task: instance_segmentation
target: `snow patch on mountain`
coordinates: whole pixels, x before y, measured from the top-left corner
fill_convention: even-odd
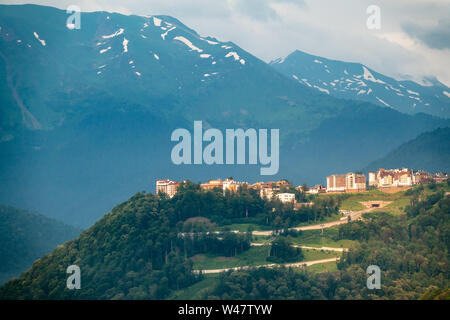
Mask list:
[[[155,26],[158,27],[162,26],[161,25],[162,20],[158,18],[154,17],[153,16],[153,21]]]
[[[209,44],[212,45],[216,45],[220,43],[216,42],[206,39],[201,38],[201,40],[205,41]]]
[[[377,83],[386,84],[382,80],[376,79],[370,71],[364,66],[362,66],[364,74],[363,73],[363,78],[366,80],[371,81]]]
[[[35,32],[33,32],[34,35],[36,39],[40,42],[42,46],[46,46],[46,41],[42,39],[40,39],[38,34]]]
[[[176,40],[183,42],[186,45],[192,50],[194,51],[198,51],[199,53],[203,52],[203,50],[199,48],[192,44],[192,42],[187,39],[186,38],[181,36],[178,36],[173,39]]]
[[[162,39],[165,40],[165,38],[169,32],[177,28],[175,27],[173,27],[171,28],[165,32],[166,33],[161,34]]]
[[[225,54],[225,58],[233,57],[234,59],[234,60],[238,61],[240,59],[239,55],[235,52],[229,52],[226,56]]]
[[[123,45],[123,51],[124,53],[128,52],[128,46],[129,40],[125,38],[124,39],[122,43]]]
[[[390,107],[390,105],[378,97],[376,97],[377,100],[383,104],[389,107]]]
[[[408,89],[407,92],[411,94],[417,95],[421,95],[417,92],[415,92],[413,91]]]
[[[111,46],[110,46],[105,49],[100,50],[99,53],[102,54],[110,50],[111,48]]]
[[[315,88],[322,92],[329,94],[329,90],[322,88],[316,85],[314,85],[314,89]]]
[[[104,39],[108,39],[113,38],[124,33],[124,29],[122,28],[121,28],[119,30],[114,33],[110,35],[105,35],[101,37]]]
[[[300,79],[309,87],[313,87],[312,86],[308,81],[308,79],[304,78]]]

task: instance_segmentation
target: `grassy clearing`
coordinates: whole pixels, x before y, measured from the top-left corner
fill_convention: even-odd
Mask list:
[[[323,223],[333,222],[338,220],[343,217],[342,216],[341,214],[332,214],[332,215],[325,217],[323,220],[306,222],[301,223],[293,227],[300,227],[312,225]]]
[[[210,254],[199,254],[192,257],[191,259],[194,263],[194,269],[201,269],[205,270],[210,269],[216,269],[237,267],[244,266],[255,266],[260,265],[267,264],[266,258],[269,252],[269,246],[261,246],[259,247],[252,247],[248,250],[234,257],[227,257]]]
[[[395,200],[391,203],[385,207],[380,209],[375,210],[375,212],[379,212],[381,211],[390,213],[394,215],[401,215],[405,213],[405,207],[410,204],[410,197],[405,196],[403,197]]]
[[[274,238],[271,236],[266,236],[252,235],[252,242],[259,243],[264,243]]]
[[[168,298],[171,300],[199,300],[203,298],[205,294],[213,290],[216,285],[217,285],[218,281],[219,274],[208,274],[204,275],[204,279],[189,287],[185,289],[176,291]]]
[[[339,252],[332,251],[314,250],[306,249],[302,249],[303,253],[305,257],[303,261],[311,261],[325,259],[330,258],[337,257],[341,256]]]
[[[341,211],[342,210],[359,211],[365,209],[365,206],[361,204],[359,199],[354,199],[350,198],[345,200],[344,200],[340,207]]]
[[[221,226],[215,229],[218,231],[232,231],[236,230],[240,232],[246,232],[250,230],[257,231],[268,231],[272,230],[271,226],[254,224],[252,223],[242,223],[238,224],[233,224]],[[312,225],[320,223],[324,223],[331,222],[339,220],[343,216],[340,214],[332,214],[331,216],[325,217],[325,219],[318,221],[303,222],[292,227],[298,227]]]
[[[315,247],[323,247],[348,248],[352,246],[356,241],[352,240],[344,239],[338,241],[334,240],[337,237],[339,228],[338,226],[330,228],[323,229],[323,235],[321,234],[321,230],[310,230],[302,231],[301,235],[297,237],[291,237],[293,244],[298,245],[310,246]],[[266,243],[274,237],[269,236],[258,236],[252,235],[252,242],[257,243]]]
[[[307,271],[311,273],[319,273],[334,272],[338,271],[337,264],[337,263],[333,261],[334,262],[329,262],[321,264],[317,264],[310,266],[307,267]]]
[[[240,232],[245,232],[249,231],[249,229],[262,231],[271,230],[271,226],[267,226],[254,224],[250,223],[244,223],[242,224],[233,224],[221,226],[216,230],[219,231],[227,231],[236,230]]]
[[[269,264],[273,263],[267,261],[266,258],[269,254],[270,246],[261,246],[257,247],[252,247],[245,252],[234,257],[227,257],[209,254],[199,254],[190,258],[194,263],[194,269],[200,270],[204,270],[228,268],[247,266],[256,266]],[[305,257],[302,261],[310,261],[331,258],[339,256],[339,252],[334,252],[314,250],[302,249]]]
[[[338,227],[329,228],[323,229],[323,235],[321,234],[321,230],[309,230],[303,231],[301,235],[297,237],[292,237],[292,243],[298,245],[302,245],[316,247],[321,247],[323,246],[341,248],[347,248],[352,246],[355,241],[346,239],[335,241],[337,240],[333,240],[338,234]]]
[[[376,210],[377,211],[383,211],[391,213],[396,215],[403,214],[405,206],[409,203],[410,196],[406,196],[404,191],[400,191],[396,193],[387,193],[376,189],[365,192],[348,194],[342,194],[341,196],[346,198],[342,202],[340,209],[345,210],[357,211],[365,209],[365,206],[359,202],[372,201],[391,201],[392,203],[382,209]],[[339,197],[339,195],[323,195],[326,196],[332,196]]]

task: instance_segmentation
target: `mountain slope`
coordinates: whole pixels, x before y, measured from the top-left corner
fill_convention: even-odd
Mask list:
[[[184,258],[193,256],[186,251],[196,250],[195,246],[190,246],[189,242],[178,236],[180,223],[197,213],[201,215],[211,214],[207,207],[201,207],[195,200],[205,203],[205,199],[200,199],[199,193],[188,189],[185,196],[178,194],[173,199],[162,199],[152,194],[137,193],[127,201],[116,206],[111,213],[106,214],[98,222],[75,239],[66,243],[34,263],[32,268],[19,279],[10,281],[0,289],[0,299],[164,299],[174,290],[180,290],[196,282],[200,278],[192,273],[192,261]],[[81,272],[81,290],[69,290],[66,286],[66,268],[73,264],[79,265]],[[204,241],[199,240],[198,248],[203,248]],[[178,206],[181,202],[190,206]]]
[[[65,28],[66,12],[52,8],[27,5],[23,6],[2,6],[2,23],[0,47],[4,73],[11,81],[3,80],[4,99],[9,102],[2,110],[5,121],[2,126],[4,133],[3,140],[11,139],[17,126],[25,126],[30,129],[52,129],[79,119],[90,113],[120,108],[118,101],[126,101],[169,116],[180,115],[190,120],[202,117],[204,121],[216,121],[221,118],[226,123],[252,124],[270,118],[273,123],[282,121],[285,125],[307,112],[318,114],[310,102],[311,97],[325,102],[330,100],[317,95],[297,85],[275,72],[263,62],[230,42],[220,42],[212,38],[204,38],[174,18],[163,16],[148,17],[125,16],[103,12],[83,13],[83,26],[79,31]],[[274,109],[282,109],[286,112],[272,114]],[[23,108],[17,108],[18,100],[22,102]],[[333,108],[344,107],[342,102]]]
[[[46,217],[39,214],[0,205],[0,262],[0,284],[18,275],[30,267],[34,261],[43,255],[50,252],[67,240],[75,238],[80,232],[80,230]]]
[[[317,184],[333,171],[359,168],[423,132],[450,125],[449,121],[422,114],[412,116],[364,102],[337,99],[294,81],[231,42],[221,42],[211,37],[202,37],[176,19],[168,16],[127,16],[104,12],[83,13],[81,30],[69,30],[65,26],[68,15],[64,11],[41,5],[0,6],[0,98],[3,103],[0,114],[0,202],[46,213],[65,222],[83,227],[89,226],[117,203],[125,200],[137,190],[153,190],[157,178],[204,180],[212,178],[232,176],[240,180],[256,181],[288,178],[296,183]],[[194,120],[202,120],[204,128],[230,129],[235,128],[280,129],[280,168],[277,176],[260,176],[260,165],[189,165],[175,166],[171,160],[171,133],[178,128],[192,129]]]
[[[198,185],[186,184],[172,199],[160,198],[152,194],[138,193],[127,201],[117,206],[94,225],[75,239],[66,243],[35,262],[30,270],[0,287],[0,299],[167,299],[188,289],[192,291],[202,278],[192,273],[193,261],[199,259],[199,254],[209,256],[218,251],[227,252],[226,257],[237,257],[239,248],[243,252],[250,250],[250,238],[244,233],[238,235],[233,232],[221,234],[195,234],[195,230],[206,230],[208,218],[222,226],[224,222],[251,221],[258,215],[265,221],[270,218],[272,227],[279,228],[276,217],[282,216],[282,224],[289,225],[299,214],[312,220],[318,210],[325,214],[331,207],[306,208],[300,213],[284,206],[278,213],[272,213],[272,205],[260,198],[257,192],[242,190],[237,193],[224,195],[220,192],[210,191],[201,191]],[[367,213],[364,220],[343,224],[317,241],[352,240],[352,250],[344,253],[335,272],[325,272],[317,279],[313,271],[298,272],[284,268],[266,271],[262,268],[225,273],[215,281],[218,285],[208,282],[209,290],[196,291],[197,298],[222,299],[325,299],[417,299],[432,285],[444,289],[448,288],[448,216],[450,198],[444,194],[450,187],[445,183],[425,190],[416,188],[411,191],[422,199],[407,208],[405,214],[400,217],[381,212]],[[384,272],[385,287],[375,293],[366,287],[367,265],[373,263],[390,272]],[[79,266],[81,274],[81,289],[71,290],[66,288],[67,267],[74,264]],[[248,278],[249,274],[258,275],[256,280]],[[180,236],[180,231],[186,235],[192,232],[192,237]],[[408,203],[411,195],[402,195]],[[338,210],[335,201],[331,199],[334,209]],[[285,285],[292,290],[280,290]],[[302,237],[306,236],[292,234],[293,238]]]
[[[431,132],[427,132],[420,135],[416,138],[403,144],[380,159],[370,163],[365,169],[365,171],[372,170],[376,170],[379,168],[396,168],[401,167],[412,168],[416,170],[424,170],[430,172],[450,172],[450,127],[445,128],[440,128]]]
[[[450,117],[450,89],[436,79],[427,79],[427,85],[421,85],[412,81],[399,81],[374,71],[359,63],[351,63],[328,59],[308,54],[297,50],[283,59],[278,59],[270,63],[275,69],[305,86],[311,87],[325,93],[336,97],[366,101],[385,107],[389,107],[410,114],[421,112],[443,117]]]

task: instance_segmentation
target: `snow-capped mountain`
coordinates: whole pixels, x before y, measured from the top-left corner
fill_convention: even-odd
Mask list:
[[[308,54],[297,50],[285,58],[278,59],[269,63],[277,70],[301,84],[326,94],[342,98],[367,101],[385,107],[390,107],[402,112],[411,114],[421,112],[448,118],[450,114],[450,89],[435,79],[427,80],[427,85],[422,85],[412,81],[400,81],[377,72],[362,64],[332,60]]]
[[[4,88],[0,124],[0,138],[9,139],[13,127],[22,126],[32,130],[51,129],[71,120],[74,115],[103,108],[106,102],[98,99],[108,100],[109,108],[118,108],[118,104],[109,100],[127,100],[150,108],[158,106],[165,112],[176,112],[177,108],[188,114],[192,112],[193,96],[198,110],[198,101],[203,99],[203,93],[226,82],[237,85],[236,80],[240,74],[252,74],[256,77],[264,63],[230,42],[221,42],[213,38],[203,37],[176,19],[168,16],[126,16],[104,12],[82,13],[82,27],[78,30],[72,30],[66,27],[67,13],[53,8],[30,6],[3,6],[0,15],[0,61],[5,65],[4,80],[0,84]],[[86,99],[91,99],[90,108],[84,108]]]

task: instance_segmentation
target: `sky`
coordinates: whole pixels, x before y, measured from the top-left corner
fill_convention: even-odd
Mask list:
[[[77,5],[84,11],[104,11],[142,15],[170,15],[180,20],[203,36],[211,36],[223,41],[232,41],[259,58],[267,62],[286,56],[297,49],[312,54],[331,59],[362,63],[376,71],[400,79],[409,79],[420,81],[425,77],[434,76],[450,87],[450,0],[275,0],[96,0],[72,0],[10,1],[6,0],[2,3],[15,4],[31,3],[52,6],[65,9],[70,5]],[[366,22],[374,12],[366,13],[370,5],[377,5],[380,10],[380,29],[369,29]]]

